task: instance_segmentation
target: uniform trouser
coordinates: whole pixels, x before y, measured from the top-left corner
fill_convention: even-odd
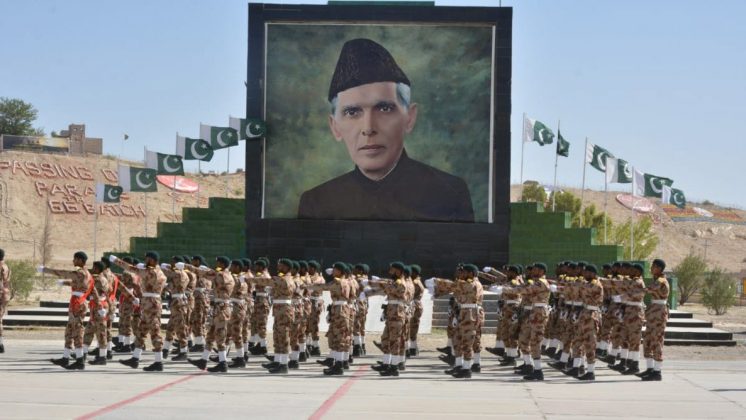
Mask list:
[[[541,345],[544,335],[548,319],[547,307],[534,307],[531,312],[528,318],[528,324],[530,331],[530,335],[529,342],[531,353],[533,359],[540,359],[541,355]]]
[[[323,302],[320,297],[317,300],[311,299],[311,307],[310,314],[307,320],[307,332],[311,337],[313,341],[319,341],[319,324],[324,308]]]
[[[212,321],[207,337],[206,341],[210,346],[215,345],[218,351],[225,351],[227,346],[228,332],[228,322],[231,317],[231,304],[227,302],[223,302],[217,303],[213,306]]]
[[[254,309],[251,322],[251,331],[252,335],[258,335],[261,339],[266,339],[267,333],[267,324],[270,308],[268,297],[259,296],[255,298]]]
[[[415,300],[413,304],[413,311],[409,328],[409,340],[416,341],[418,335],[419,327],[423,311],[423,306],[421,301]]]
[[[132,301],[128,299],[124,299],[119,306],[119,322],[118,331],[119,335],[124,336],[129,336],[133,334],[133,323],[134,309]]]
[[[455,309],[451,308],[449,311],[448,323],[446,328],[447,336],[449,339],[453,340],[456,330],[455,324],[455,320],[457,315]]]
[[[558,336],[559,325],[558,324],[560,319],[558,310],[553,310],[549,316],[546,333],[546,337],[550,339],[556,339]]]
[[[145,338],[150,335],[152,345],[155,352],[161,351],[163,343],[161,332],[161,319],[162,307],[161,298],[149,298],[142,298],[141,305],[141,310],[139,328],[136,334],[136,340],[135,344],[137,348],[143,349],[145,345]]]
[[[386,354],[397,355],[404,354],[403,351],[401,338],[403,334],[404,322],[404,316],[387,316],[386,323],[386,328],[388,333],[386,337],[387,346],[385,344]]]
[[[351,344],[351,335],[349,318],[350,320],[352,313],[351,308],[346,304],[344,305],[332,305],[330,316],[330,321],[329,332],[327,336],[329,340],[329,346],[331,351],[342,352],[348,352]]]
[[[187,323],[186,321],[187,327],[186,326],[187,333],[187,337],[190,337],[192,330],[192,325],[191,321],[193,312],[195,307],[195,299],[192,293],[188,293],[187,302],[187,313],[186,317]]]
[[[75,348],[83,348],[84,328],[84,319],[86,315],[86,306],[80,305],[75,310],[71,309],[68,313],[68,320],[65,331],[65,348],[73,349]]]
[[[384,327],[382,334],[380,338],[381,342],[381,349],[384,355],[385,354],[391,354],[389,351],[389,333],[388,322],[385,322]]]
[[[244,345],[248,337],[244,335],[244,329],[247,316],[247,304],[245,300],[239,303],[235,302],[232,305],[232,310],[230,316],[230,320],[228,324],[229,334],[229,338],[234,343],[237,354],[242,355],[244,351]]]
[[[192,334],[196,337],[204,337],[205,335],[207,315],[209,311],[209,303],[206,298],[200,294],[195,297],[195,304],[190,321]]]
[[[574,346],[572,350],[574,359],[585,356],[588,363],[590,364],[595,362],[595,353],[597,338],[597,334],[599,330],[601,317],[599,311],[585,309],[581,312],[576,325],[577,333],[574,342]]]
[[[477,324],[475,330],[475,339],[473,345],[473,353],[480,353],[482,349],[481,339],[482,337],[482,330],[484,323],[485,317],[485,313],[483,307],[479,306],[478,311]]]
[[[666,305],[657,304],[653,304],[645,311],[645,332],[643,338],[644,357],[653,359],[660,362],[663,362],[663,349],[665,328],[669,313]]]
[[[0,337],[2,337],[3,333],[3,319],[7,311],[7,306],[8,302],[6,298],[3,296],[4,297],[0,297]]]
[[[97,313],[99,307],[94,305],[91,309],[89,320],[84,329],[83,345],[91,345],[94,335],[98,343],[98,347],[102,350],[105,350],[108,343],[107,328],[107,315],[102,316]],[[99,352],[100,356],[105,356],[107,354]]]
[[[625,306],[619,303],[616,310],[611,314],[614,318],[611,328],[611,336],[612,346],[615,348],[620,348],[624,346],[625,331],[623,319],[624,321]]]
[[[166,342],[172,342],[175,336],[178,340],[178,345],[179,349],[185,348],[188,343],[188,320],[189,304],[187,300],[183,299],[172,299],[170,307],[170,316],[166,336]]]
[[[409,336],[410,318],[410,314],[408,309],[406,315],[404,316],[402,329],[399,338],[399,345],[400,353],[391,353],[392,355],[396,355],[405,356],[407,347],[406,342]]]
[[[642,328],[644,320],[644,315],[641,307],[637,306],[627,306],[624,313],[623,328],[623,342],[622,346],[632,352],[638,352],[641,344]]]
[[[292,304],[274,304],[273,307],[274,322],[273,327],[273,334],[274,354],[289,354],[291,328],[294,320],[295,311]]]
[[[618,303],[613,302],[608,304],[606,312],[603,313],[602,318],[601,325],[598,336],[599,341],[611,341],[612,331],[614,327],[618,322],[615,314],[619,307]]]
[[[498,325],[498,329],[503,340],[506,348],[517,348],[517,341],[514,336],[512,331],[512,327],[514,324],[513,318],[517,313],[517,307],[514,305],[505,305],[503,308],[501,317]]]
[[[244,320],[242,327],[242,335],[244,342],[248,341],[250,330],[251,322],[251,318],[253,314],[254,302],[252,297],[246,298],[246,308]]]
[[[530,350],[531,328],[529,321],[530,316],[531,312],[524,309],[521,315],[520,319],[518,323],[518,344],[520,351],[524,354],[530,354]]]
[[[293,310],[294,322],[291,324],[290,329],[289,343],[292,351],[299,351],[301,339],[305,343],[305,311],[304,304],[302,299],[298,299],[298,301],[292,304]]]
[[[563,343],[563,349],[566,349],[566,351],[570,351],[573,347],[574,342],[577,330],[576,329],[577,327],[576,322],[578,321],[573,321],[572,318],[573,314],[576,313],[577,309],[574,305],[568,309],[568,313],[567,317],[564,322],[564,327],[562,331],[561,339]]]
[[[117,300],[115,298],[108,300],[108,311],[107,316],[106,323],[107,343],[112,341],[113,322],[116,315],[117,305]]]
[[[458,349],[457,353],[459,357],[462,357],[466,360],[471,360],[474,352],[474,346],[477,334],[476,331],[479,324],[479,312],[478,308],[462,308],[459,313],[458,328],[457,334],[459,335],[458,345]]]

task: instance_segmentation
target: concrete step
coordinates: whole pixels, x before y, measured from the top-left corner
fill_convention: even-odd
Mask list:
[[[671,327],[667,327],[665,333],[665,339],[708,340],[721,340],[728,341],[733,340],[733,335],[732,333],[714,328],[691,328]]]
[[[664,338],[664,345],[674,345],[697,346],[728,346],[732,347],[737,345],[737,341],[733,340],[726,340],[686,339],[674,339]]]
[[[678,310],[670,310],[669,313],[669,319],[673,318],[678,319],[686,318],[690,319],[694,317],[692,313]]]

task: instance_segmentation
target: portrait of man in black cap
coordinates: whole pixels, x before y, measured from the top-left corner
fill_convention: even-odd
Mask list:
[[[306,191],[302,194],[298,210],[298,218],[325,219],[396,220],[465,222],[475,222],[470,192],[466,182],[460,178],[413,159],[406,153],[405,138],[413,130],[417,121],[418,105],[411,101],[411,82],[386,48],[370,39],[359,38],[347,41],[342,48],[331,82],[328,95],[331,111],[327,121],[333,138],[344,145],[354,165],[352,170]]]

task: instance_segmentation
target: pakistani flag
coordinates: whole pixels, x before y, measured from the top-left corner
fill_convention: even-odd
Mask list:
[[[157,174],[162,175],[184,175],[183,161],[181,156],[164,154],[145,150],[145,162],[147,167],[156,170]]]
[[[184,137],[177,134],[176,143],[176,154],[180,156],[185,160],[193,160],[210,161],[214,154],[213,149],[207,141],[200,139],[196,139]]]
[[[606,160],[606,179],[607,183],[631,183],[633,176],[633,169],[626,160],[609,157]]]
[[[603,148],[590,143],[588,143],[586,150],[586,163],[590,163],[593,167],[602,172],[606,172],[607,158],[614,157],[610,152]]]
[[[200,124],[200,138],[204,140],[208,141],[213,150],[216,150],[238,145],[239,136],[236,129],[229,127],[218,127]]]
[[[237,131],[241,140],[256,138],[259,138],[265,135],[266,131],[266,125],[264,121],[258,118],[249,118],[245,119],[239,118],[229,117],[229,126]]]
[[[563,138],[560,131],[558,129],[558,136],[557,149],[556,151],[557,155],[563,156],[565,157],[569,157],[569,155],[570,143]]]
[[[683,191],[676,189],[664,184],[662,188],[662,195],[661,200],[663,204],[670,204],[674,205],[679,208],[683,209],[686,205],[686,199]]]
[[[524,118],[524,135],[523,142],[536,142],[543,146],[552,143],[554,138],[554,133],[544,124],[536,120],[528,118]]]
[[[123,188],[120,186],[111,185],[100,183],[96,183],[96,203],[119,203],[121,195],[123,192]]]
[[[674,181],[668,178],[640,172],[635,169],[633,179],[633,193],[635,196],[656,197],[661,198],[663,193],[663,187],[666,186],[670,187]]]
[[[156,170],[147,168],[141,168],[131,167],[127,165],[119,165],[118,172],[119,185],[127,192],[157,192],[156,177]]]

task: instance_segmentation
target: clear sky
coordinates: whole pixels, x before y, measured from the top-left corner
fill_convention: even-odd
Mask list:
[[[573,0],[504,0],[501,5],[514,7],[513,55],[512,182],[519,181],[521,157],[521,120],[523,112],[553,127],[561,120],[563,136],[571,142],[571,156],[560,160],[558,178],[561,185],[580,186],[582,176],[583,143],[586,137],[646,172],[671,178],[690,198],[746,207],[745,166],[746,137],[741,126],[746,119],[746,1],[633,0],[621,1]],[[65,129],[68,123],[86,123],[88,136],[104,138],[104,153],[120,154],[122,133],[129,133],[123,156],[133,160],[142,160],[144,146],[163,152],[174,153],[175,133],[197,137],[200,124],[227,125],[228,115],[244,116],[248,8],[246,0],[186,1],[129,0],[122,2],[42,0],[0,0],[0,58],[0,95],[30,101],[39,111],[38,125],[49,131]],[[524,178],[551,184],[553,176],[554,146],[526,145]],[[203,169],[225,170],[227,153],[221,150]],[[603,189],[603,175],[588,167],[586,186]],[[231,152],[231,169],[244,168],[242,145]],[[498,1],[450,1],[436,1],[440,5],[498,5]],[[187,169],[196,169],[196,163],[187,162]]]

